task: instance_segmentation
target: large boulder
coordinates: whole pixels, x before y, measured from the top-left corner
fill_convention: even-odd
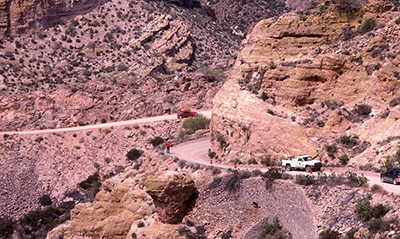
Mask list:
[[[148,178],[145,184],[146,192],[152,197],[158,213],[160,220],[165,223],[177,223],[181,221],[185,215],[188,207],[188,202],[191,197],[195,191],[195,187],[194,182],[190,177],[179,172],[173,171],[166,171],[154,176],[148,177]]]

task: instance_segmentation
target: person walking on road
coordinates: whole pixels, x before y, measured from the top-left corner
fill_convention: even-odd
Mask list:
[[[170,151],[170,144],[169,140],[167,140],[166,145],[166,151],[169,155]]]

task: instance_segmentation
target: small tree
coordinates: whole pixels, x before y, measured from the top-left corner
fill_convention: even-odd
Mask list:
[[[127,159],[131,161],[137,160],[144,152],[141,150],[139,150],[135,148],[131,149],[126,155]]]

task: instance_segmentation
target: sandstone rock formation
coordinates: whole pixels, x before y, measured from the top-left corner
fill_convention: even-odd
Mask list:
[[[148,178],[145,184],[146,192],[152,197],[158,213],[160,220],[165,223],[177,223],[181,221],[186,214],[186,211],[188,207],[188,201],[192,196],[196,189],[193,180],[187,175],[183,175],[182,173],[171,171],[163,172],[159,174]]]
[[[221,155],[230,159],[238,157],[243,160],[271,156],[277,160],[290,155],[307,154],[326,158],[325,145],[337,143],[342,135],[357,136],[367,144],[364,148],[375,149],[378,142],[396,134],[392,129],[397,128],[399,123],[391,117],[398,114],[398,108],[391,108],[387,119],[377,116],[389,108],[389,101],[394,99],[399,89],[397,71],[399,56],[391,53],[399,51],[399,46],[393,40],[399,35],[400,27],[393,21],[399,16],[392,4],[382,1],[372,1],[349,15],[332,2],[326,1],[312,9],[285,14],[278,18],[265,19],[257,25],[242,44],[242,50],[228,79],[214,100],[212,127],[213,148]],[[374,111],[371,116],[357,116],[354,109],[363,104],[370,105]],[[364,33],[374,28],[366,29],[370,21],[382,27],[370,33]],[[368,160],[363,156],[365,164],[370,160],[374,163],[380,159],[369,153]],[[338,105],[335,109],[331,106],[335,101]],[[360,152],[350,155],[354,158]]]
[[[2,0],[0,2],[0,23],[1,35],[9,36],[26,32],[28,30],[41,28],[49,26],[53,23],[60,20],[60,19],[86,13],[98,6],[105,3],[106,1],[91,0],[87,1],[57,1],[53,2],[47,1],[24,1]]]

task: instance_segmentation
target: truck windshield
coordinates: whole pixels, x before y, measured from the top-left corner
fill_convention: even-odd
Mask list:
[[[314,160],[310,157],[304,157],[304,159],[303,157],[304,161],[310,161]]]

